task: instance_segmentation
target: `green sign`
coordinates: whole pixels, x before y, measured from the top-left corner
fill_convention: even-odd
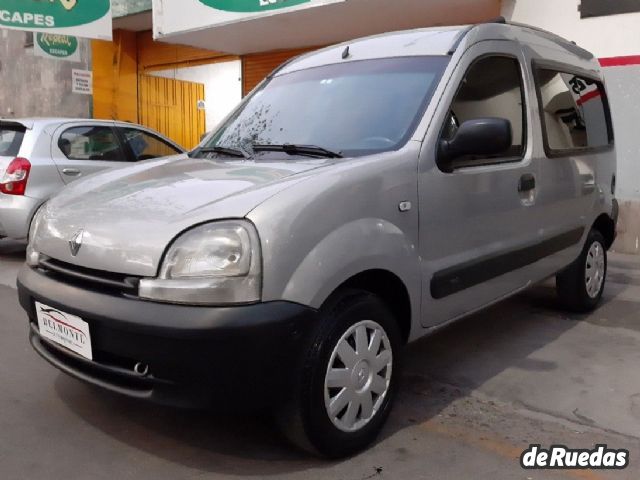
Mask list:
[[[45,33],[37,33],[36,40],[38,47],[47,55],[63,59],[73,57],[78,50],[78,41],[76,37],[71,36]]]
[[[33,29],[55,29],[75,27],[90,24],[105,17],[110,11],[110,0],[0,0],[0,26],[4,26],[26,30]]]
[[[273,10],[289,7],[305,3],[309,3],[312,0],[200,0],[201,3],[219,10],[231,12],[257,12]]]

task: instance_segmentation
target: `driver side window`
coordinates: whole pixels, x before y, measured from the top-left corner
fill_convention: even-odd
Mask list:
[[[512,131],[512,145],[506,152],[496,155],[469,155],[456,159],[457,166],[471,166],[519,159],[524,154],[525,140],[525,118],[523,84],[520,64],[516,58],[503,56],[492,56],[479,59],[469,68],[460,86],[443,127],[442,139],[449,140],[454,138],[460,126],[466,121],[484,118],[498,118],[508,120]]]

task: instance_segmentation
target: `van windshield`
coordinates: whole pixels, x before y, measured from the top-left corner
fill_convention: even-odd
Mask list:
[[[18,125],[11,124],[11,125],[0,123],[0,156],[17,156],[20,150],[26,129],[25,127]]]
[[[414,132],[450,58],[442,56],[429,56],[368,60],[323,66],[277,76],[270,80],[233,114],[205,144],[200,146],[203,150],[221,148],[250,151],[252,145],[261,145],[264,152],[266,145],[304,145],[317,147],[346,156],[359,156],[395,150],[403,146]]]

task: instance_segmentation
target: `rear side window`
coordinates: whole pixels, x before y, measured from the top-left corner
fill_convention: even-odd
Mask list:
[[[581,76],[550,69],[540,68],[535,72],[544,134],[545,148],[548,154],[559,155],[587,149],[607,147],[613,143],[613,135],[605,89],[601,82]]]
[[[17,156],[20,150],[26,130],[26,128],[18,125],[4,125],[0,124],[0,156]]]
[[[63,154],[69,159],[74,160],[118,161],[129,161],[123,152],[119,141],[113,129],[109,127],[99,126],[86,126],[84,127],[74,127],[67,130],[59,138],[58,145]]]

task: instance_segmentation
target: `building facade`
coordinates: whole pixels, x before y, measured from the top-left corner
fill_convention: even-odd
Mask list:
[[[0,74],[2,78],[2,87],[0,91],[0,118],[15,118],[37,116],[56,116],[90,118],[94,116],[92,96],[73,92],[72,83],[72,69],[92,70],[92,48],[91,41],[84,39],[78,39],[79,60],[71,62],[35,56],[34,33],[12,30],[0,29]],[[152,0],[112,0],[113,16],[122,17],[151,10]]]

